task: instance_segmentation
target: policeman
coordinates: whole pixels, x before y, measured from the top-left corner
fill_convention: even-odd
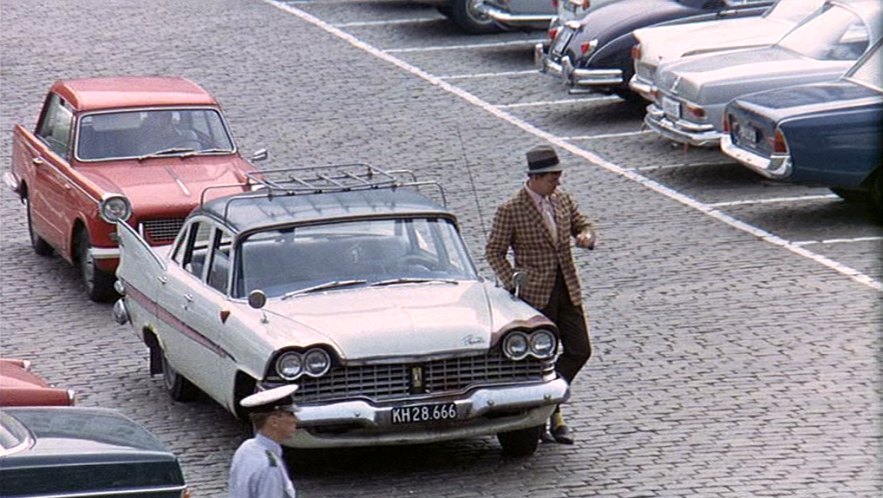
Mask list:
[[[256,393],[241,400],[240,405],[247,410],[255,431],[255,436],[243,442],[233,456],[228,486],[230,498],[296,498],[296,492],[282,459],[282,448],[280,443],[293,435],[296,427],[295,407],[292,396],[299,386],[291,384]]]

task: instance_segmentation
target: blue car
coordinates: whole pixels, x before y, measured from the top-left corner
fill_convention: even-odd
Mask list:
[[[724,135],[721,141],[721,150],[750,169],[769,179],[827,187],[846,200],[870,199],[878,213],[883,217],[883,74],[880,70],[883,65],[882,39],[878,41],[842,78],[831,82],[800,85],[751,94],[735,99],[727,105],[724,117]]]

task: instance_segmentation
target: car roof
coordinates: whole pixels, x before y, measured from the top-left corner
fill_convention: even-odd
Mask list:
[[[451,212],[412,187],[387,187],[373,189],[291,194],[270,189],[224,197],[208,202],[193,212],[191,216],[204,215],[217,219],[233,231],[237,233],[276,226],[307,224],[323,221],[377,217],[430,215],[447,218],[456,221],[456,217]]]
[[[80,79],[58,80],[52,86],[50,91],[59,95],[79,111],[87,111],[134,107],[203,105],[217,105],[217,101],[204,89],[190,80],[179,77],[144,77],[124,76]]]

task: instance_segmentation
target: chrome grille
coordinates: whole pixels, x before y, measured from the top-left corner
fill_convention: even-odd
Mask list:
[[[174,241],[184,222],[184,218],[169,218],[167,219],[146,220],[141,222],[141,231],[148,243],[152,245],[157,245],[168,244]]]
[[[358,398],[367,398],[377,402],[410,396],[411,390],[411,368],[417,366],[422,367],[426,394],[461,391],[473,386],[482,385],[542,381],[544,370],[551,369],[552,363],[531,359],[516,361],[509,360],[497,355],[455,358],[408,364],[392,364],[334,368],[327,374],[319,379],[303,377],[296,381],[300,387],[294,396],[297,402],[308,402]]]

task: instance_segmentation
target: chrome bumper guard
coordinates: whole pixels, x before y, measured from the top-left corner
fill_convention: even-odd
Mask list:
[[[720,147],[722,152],[736,160],[753,171],[767,178],[780,180],[789,177],[792,171],[792,163],[790,155],[775,154],[768,158],[754,153],[743,148],[733,143],[729,134],[724,134],[720,140]]]
[[[574,67],[570,57],[564,57],[561,64],[562,70],[562,76],[566,85],[573,87],[589,88],[599,86],[605,87],[619,85],[623,83],[622,69],[583,69]]]
[[[120,254],[119,247],[109,248],[101,248],[91,247],[90,250],[90,254],[92,258],[96,260],[111,259],[118,259]]]
[[[454,421],[392,425],[392,406],[386,405],[378,406],[366,401],[350,401],[318,406],[300,406],[297,414],[299,429],[292,437],[282,443],[287,446],[306,448],[339,447],[425,443],[492,435],[498,433],[543,425],[557,405],[567,400],[570,388],[565,380],[559,378],[548,382],[526,386],[487,387],[474,389],[465,397],[417,401],[412,404],[453,402],[457,408],[458,418]]]
[[[712,124],[699,125],[681,120],[671,121],[656,104],[652,104],[647,107],[647,111],[644,122],[647,127],[667,139],[697,147],[709,147],[718,146],[722,134],[714,129]]]

